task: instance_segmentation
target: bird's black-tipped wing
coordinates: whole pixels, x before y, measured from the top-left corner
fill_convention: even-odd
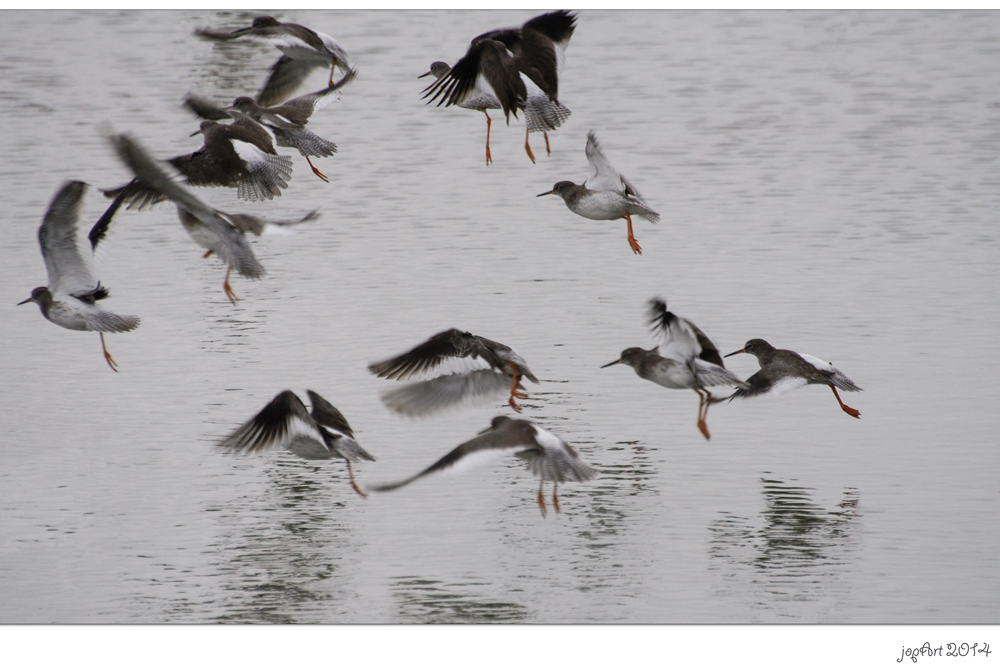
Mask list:
[[[231,117],[222,107],[209,99],[191,94],[188,94],[183,101],[183,106],[188,109],[197,116],[204,119],[219,121],[228,121]]]
[[[691,321],[679,317],[668,310],[666,301],[658,297],[650,300],[649,315],[649,322],[654,333],[664,337],[672,335],[677,336],[677,330],[683,331],[682,336],[693,336],[700,349],[697,357],[704,361],[715,364],[724,368],[724,363],[721,354],[715,345],[704,332]]]
[[[285,390],[279,394],[255,416],[218,444],[219,447],[230,449],[242,454],[256,453],[276,447],[284,447],[297,436],[306,436],[323,443],[322,435],[300,399],[291,390]]]
[[[439,333],[409,351],[385,361],[372,363],[368,367],[369,371],[379,377],[384,377],[388,379],[403,380],[430,370],[452,357],[482,356],[493,368],[500,368],[502,363],[495,354],[480,342],[476,336],[453,328]]]
[[[397,483],[377,485],[370,488],[375,491],[389,491],[399,488],[428,475],[447,472],[459,472],[486,464],[515,453],[530,449],[539,449],[538,445],[531,436],[530,432],[523,428],[510,428],[506,425],[501,428],[492,427],[474,438],[460,445],[423,471],[411,477]]]
[[[428,104],[437,100],[437,106],[447,106],[460,104],[475,92],[477,79],[481,76],[499,102],[509,123],[510,114],[516,118],[518,108],[522,108],[527,97],[527,91],[510,54],[503,45],[490,38],[478,38],[472,44],[466,55],[455,64],[447,74],[438,79],[424,90],[424,99],[430,97]]]
[[[306,390],[312,406],[312,417],[319,424],[340,432],[348,436],[353,437],[353,432],[349,424],[346,419],[338,409],[317,393],[311,390]]]

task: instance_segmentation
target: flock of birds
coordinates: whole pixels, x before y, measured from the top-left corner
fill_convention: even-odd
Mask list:
[[[344,50],[328,35],[261,15],[248,27],[229,32],[197,30],[201,38],[228,41],[250,36],[270,41],[282,52],[256,99],[242,95],[226,108],[192,95],[184,103],[202,119],[198,130],[205,142],[198,151],[162,162],[153,158],[128,134],[108,135],[110,145],[135,177],[129,183],[103,192],[114,201],[89,232],[92,253],[104,237],[121,205],[141,209],[166,199],[175,204],[181,223],[194,241],[228,265],[222,289],[233,304],[238,299],[228,282],[231,270],[253,280],[265,274],[244,234],[260,234],[270,225],[293,225],[316,219],[316,211],[292,221],[270,221],[244,214],[230,214],[204,204],[187,186],[236,187],[238,198],[255,201],[279,196],[292,172],[292,158],[277,154],[274,146],[298,149],[318,178],[329,181],[309,159],[334,155],[337,146],[306,128],[311,116],[357,76]],[[423,92],[430,101],[484,112],[487,120],[486,163],[491,163],[489,110],[502,110],[507,120],[521,111],[526,119],[525,151],[533,161],[529,133],[542,131],[549,152],[548,132],[557,129],[571,113],[558,99],[558,74],[578,17],[563,10],[536,16],[519,28],[490,31],[473,39],[467,54],[452,66],[436,61],[425,75],[436,78]],[[753,339],[732,354],[754,354],[762,368],[744,382],[726,368],[718,349],[699,327],[669,311],[662,297],[650,301],[649,321],[658,344],[650,350],[632,346],[606,366],[630,365],[639,377],[670,389],[691,389],[699,395],[697,427],[708,440],[707,413],[711,403],[761,395],[779,395],[808,384],[829,385],[844,412],[858,419],[861,413],[843,403],[837,390],[860,391],[859,387],[828,362]],[[457,329],[447,329],[400,355],[368,365],[376,377],[409,382],[383,393],[383,403],[398,414],[419,418],[461,404],[509,395],[508,404],[516,413],[521,410],[515,399],[526,399],[522,379],[539,382],[523,358],[509,346]],[[46,212],[38,234],[49,285],[35,288],[25,302],[37,303],[45,319],[68,329],[99,332],[105,361],[117,372],[116,363],[105,346],[104,333],[132,331],[139,325],[139,317],[115,315],[98,304],[110,294],[94,274],[77,243],[77,222],[87,184],[70,180],[59,189]],[[310,411],[293,391],[282,391],[255,416],[218,444],[226,450],[248,454],[281,447],[304,459],[345,459],[352,488],[363,497],[350,463],[376,460],[358,444],[345,417],[318,393],[309,390]],[[597,474],[568,443],[530,421],[497,415],[490,426],[418,474],[396,483],[371,486],[372,491],[391,491],[428,475],[464,469],[512,454],[526,461],[530,472],[540,480],[536,502],[545,516],[544,482],[553,481],[552,504],[558,513],[558,483],[589,480]],[[628,243],[635,254],[642,254],[632,230],[632,214],[657,223],[659,216],[604,155],[593,131],[585,144],[591,174],[582,185],[563,180],[542,195],[558,194],[573,213],[595,220],[627,220]],[[288,99],[315,69],[330,68],[328,86],[313,93]],[[709,387],[736,387],[730,396],[713,396]]]

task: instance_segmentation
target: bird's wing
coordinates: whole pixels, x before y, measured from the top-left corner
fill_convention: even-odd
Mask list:
[[[63,185],[53,198],[37,233],[48,276],[49,292],[76,295],[90,294],[99,288],[98,281],[80,252],[77,242],[77,225],[82,199],[86,191],[87,185],[79,181],[69,181]]]
[[[317,393],[311,390],[307,390],[307,395],[309,396],[312,407],[311,416],[317,423],[328,428],[339,432],[345,435],[353,437],[353,432],[347,420],[339,410]]]
[[[263,235],[268,226],[272,225],[282,227],[289,227],[313,220],[321,216],[317,210],[313,210],[301,218],[294,220],[281,220],[277,221],[267,220],[253,215],[242,213],[237,214],[227,213],[224,215],[229,221],[241,231],[245,233],[252,233],[257,236]]]
[[[200,118],[218,121],[223,120],[230,120],[230,115],[223,108],[207,98],[192,94],[188,94],[183,101],[183,106]]]
[[[827,380],[837,388],[847,391],[861,391],[862,389],[858,386],[844,374],[833,366],[832,364],[807,354],[798,353],[800,357],[825,374],[827,374]]]
[[[278,447],[286,447],[297,439],[310,439],[320,443],[324,442],[323,435],[301,401],[293,392],[287,390],[280,393],[256,415],[223,440],[217,446],[229,449],[241,454],[257,453]]]
[[[483,369],[462,373],[449,374],[428,380],[413,383],[389,390],[382,395],[382,400],[386,406],[398,413],[411,417],[423,417],[460,404],[482,402],[497,398],[509,390],[510,380],[501,374],[492,370]]]
[[[229,41],[240,37],[247,33],[238,31],[224,32],[215,31],[208,28],[199,28],[194,31],[195,36],[211,41]]]
[[[738,387],[744,389],[750,389],[750,385],[740,379],[733,373],[727,369],[714,363],[705,361],[700,358],[695,358],[692,363],[696,380],[702,387],[721,386],[725,385]]]
[[[433,371],[451,358],[465,357],[472,353],[470,347],[474,350],[482,348],[481,344],[476,342],[474,336],[453,328],[439,333],[414,348],[395,357],[368,365],[369,371],[379,377],[397,380],[403,380]],[[455,365],[454,370],[469,370],[467,364]]]
[[[593,478],[598,474],[596,470],[579,459],[578,454],[574,448],[553,434],[534,424],[530,425],[535,430],[537,442],[541,445],[541,450],[536,449],[522,452],[517,456],[526,459],[530,472],[535,476],[547,481],[563,482],[568,481],[582,482]]]
[[[218,211],[206,205],[175,179],[135,141],[126,134],[111,135],[109,138],[119,157],[144,185],[158,192],[211,228],[223,239],[223,244],[218,253],[221,259],[244,276],[250,278],[258,278],[264,275],[264,270],[255,257],[244,235],[220,215]]]
[[[258,106],[267,107],[279,105],[289,98],[318,65],[316,62],[307,60],[295,60],[283,54],[271,67],[271,74],[257,98]]]
[[[290,100],[281,106],[286,107],[291,107],[297,111],[299,115],[307,119],[315,111],[326,107],[337,98],[333,93],[338,91],[356,78],[357,73],[355,69],[350,69],[342,78],[331,86]]]
[[[588,188],[594,190],[613,191],[631,197],[643,204],[643,198],[634,185],[621,175],[604,155],[593,131],[589,131],[586,153],[590,167],[590,174],[584,185]]]
[[[525,23],[521,32],[520,52],[515,59],[518,69],[525,74],[554,102],[558,102],[558,73],[564,57],[563,53],[574,30],[574,17],[563,11],[538,16]]]
[[[249,177],[241,179],[237,186],[238,197],[245,200],[252,201],[271,199],[276,196],[281,196],[281,189],[287,187],[292,170],[292,160],[289,156],[271,154],[260,149],[257,145],[232,138],[231,143],[236,153],[245,164]]]
[[[428,104],[438,99],[438,106],[460,105],[484,92],[490,93],[497,99],[507,118],[512,114],[516,117],[518,108],[524,105],[527,95],[525,86],[516,68],[511,61],[512,57],[502,45],[489,38],[477,39],[472,44],[466,55],[456,63],[448,73],[435,81],[424,90],[424,99],[430,97]]]
[[[530,449],[537,449],[538,445],[529,437],[519,439],[501,438],[497,430],[492,428],[460,445],[426,469],[415,475],[397,483],[377,485],[370,488],[375,491],[387,491],[399,488],[420,478],[433,474],[462,472],[503,458],[511,454]]]
[[[698,335],[699,330],[691,323],[685,319],[677,316],[665,308],[666,304],[662,300],[654,299],[651,303],[649,312],[651,325],[654,332],[659,335],[658,352],[662,357],[675,360],[686,364],[701,354],[702,350]]]
[[[734,392],[733,397],[749,398],[755,396],[766,395],[774,397],[779,397],[796,389],[806,386],[808,382],[806,378],[786,375],[772,379],[772,375],[766,368],[759,371],[746,380],[747,388],[739,388]]]

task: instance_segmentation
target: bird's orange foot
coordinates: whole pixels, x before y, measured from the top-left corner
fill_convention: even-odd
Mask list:
[[[698,427],[700,431],[707,441],[710,439],[710,434],[707,425],[704,421],[698,421]]]
[[[521,398],[521,399],[525,399],[529,396],[527,394],[519,391],[512,391],[512,397]]]
[[[238,298],[230,286],[227,281],[224,285],[224,290],[226,295],[234,306]]]
[[[539,488],[537,499],[538,504],[540,508],[543,518],[545,518],[547,513],[544,498],[542,494],[542,490]]]
[[[203,258],[207,258],[213,254],[213,250],[212,249],[208,249],[203,255]]]
[[[641,248],[637,241],[633,237],[629,237],[628,240],[630,247],[636,255],[641,255]]]
[[[849,415],[855,418],[860,419],[860,412],[855,409],[845,405],[842,405],[842,409]]]
[[[325,182],[329,183],[329,179],[323,173],[318,170],[315,166],[309,165],[312,166],[312,170],[319,178]]]
[[[512,395],[509,399],[508,403],[515,411],[520,413],[523,410],[516,403],[513,396]]]
[[[116,363],[109,353],[105,351],[104,353],[104,357],[109,366],[113,371],[118,372]]]
[[[351,485],[355,492],[362,497],[367,497],[367,494],[360,490],[360,489],[356,484],[352,478],[351,483]]]
[[[552,501],[553,499],[553,505],[556,512],[557,513],[561,513],[560,507],[558,501],[557,495],[556,495],[554,491]]]

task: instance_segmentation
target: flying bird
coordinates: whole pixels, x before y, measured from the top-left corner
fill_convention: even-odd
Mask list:
[[[752,339],[745,344],[743,348],[727,355],[727,357],[742,353],[751,354],[758,359],[761,369],[747,380],[748,387],[738,389],[730,398],[747,398],[760,395],[780,396],[795,389],[811,384],[823,384],[830,387],[843,411],[852,417],[860,418],[860,412],[844,404],[836,389],[852,392],[863,390],[830,363],[814,357],[789,350],[775,348],[763,339]]]
[[[298,24],[280,22],[270,16],[259,16],[252,21],[251,26],[230,32],[219,32],[208,29],[195,30],[195,34],[208,40],[225,41],[247,36],[271,42],[284,55],[271,66],[271,75],[258,96],[257,103],[265,107],[281,104],[292,95],[316,67],[330,67],[329,86],[333,87],[335,70],[339,67],[346,75],[350,70],[347,54],[332,37]]]
[[[287,188],[292,169],[291,157],[276,154],[270,134],[259,123],[236,111],[232,111],[228,113],[235,121],[231,124],[221,124],[212,120],[204,120],[195,134],[203,134],[204,142],[202,148],[190,154],[174,157],[167,161],[186,178],[189,185],[237,188],[238,197],[251,202],[281,196],[281,188]],[[134,180],[126,185],[103,191],[108,198],[122,197],[130,209],[137,206],[140,210],[165,198]]]
[[[433,74],[437,80],[424,89],[424,99],[445,106],[455,105],[485,111],[490,108],[501,108],[509,125],[510,115],[516,117],[519,110],[524,110],[527,115],[525,149],[531,161],[535,161],[528,139],[529,132],[555,130],[571,112],[558,101],[558,77],[565,50],[575,29],[576,16],[564,9],[535,17],[519,28],[492,30],[473,39],[467,53],[450,68],[444,62],[436,62],[425,76]],[[487,113],[487,165],[491,160],[488,149],[490,120]],[[550,151],[546,133],[546,148]]]
[[[134,330],[140,323],[138,316],[123,316],[104,310],[97,302],[108,297],[110,293],[96,278],[79,249],[77,241],[77,225],[81,204],[88,184],[78,181],[69,181],[59,189],[49,206],[38,232],[39,241],[48,274],[48,286],[36,287],[29,298],[17,304],[37,303],[45,319],[70,330],[99,332],[104,357],[110,368],[117,372],[117,364],[107,350],[103,334],[107,332],[122,332]]]
[[[622,364],[632,367],[638,376],[667,388],[676,389],[692,389],[699,395],[699,403],[697,427],[707,440],[711,437],[706,423],[708,408],[715,399],[707,387],[727,385],[745,388],[749,386],[724,367],[724,363],[717,348],[702,330],[689,320],[680,317],[668,310],[664,299],[657,297],[650,301],[649,322],[659,341],[658,345],[650,350],[634,347],[623,350],[619,359],[603,366],[604,368],[617,364]]]
[[[590,170],[589,178],[581,186],[566,180],[556,183],[552,190],[536,196],[542,196],[554,194],[561,197],[569,209],[580,216],[595,220],[615,220],[624,218],[627,222],[628,243],[635,254],[641,254],[641,249],[633,234],[631,215],[637,215],[653,223],[659,222],[659,214],[650,208],[634,186],[614,168],[604,155],[593,131],[588,133],[586,149]]]
[[[367,369],[378,377],[399,380],[421,377],[433,372],[450,360],[459,359],[479,360],[481,367],[471,370],[465,369],[407,385],[387,392],[382,400],[393,410],[409,416],[423,416],[465,401],[502,394],[509,387],[510,396],[508,402],[516,412],[521,410],[514,399],[528,396],[519,390],[521,377],[538,382],[523,358],[507,345],[452,328],[435,335],[409,351],[387,360],[370,364]]]
[[[244,234],[229,215],[206,205],[175,179],[135,141],[125,134],[108,137],[117,155],[135,175],[134,183],[158,199],[169,199],[177,206],[178,214],[183,226],[197,243],[210,251],[207,255],[214,253],[228,266],[223,287],[228,298],[235,304],[236,297],[228,283],[230,271],[234,269],[242,276],[252,279],[262,278],[266,271],[256,258]],[[92,241],[99,240],[106,230],[96,228],[90,232]]]
[[[371,486],[371,490],[381,492],[397,489],[423,477],[439,473],[463,471],[513,454],[526,462],[531,473],[540,479],[537,501],[543,517],[547,514],[543,493],[544,481],[554,482],[552,500],[556,513],[560,512],[557,494],[558,483],[569,481],[583,482],[597,476],[597,471],[582,461],[574,448],[556,436],[529,421],[497,415],[492,421],[491,426],[472,439],[460,445],[425,470],[411,477],[396,483]]]
[[[341,412],[317,393],[311,390],[306,390],[312,406],[311,414],[296,394],[288,389],[279,394],[256,415],[219,443],[219,447],[241,454],[259,453],[276,448],[283,448],[306,460],[320,460],[340,458],[346,461],[351,487],[362,497],[367,495],[357,486],[350,463],[376,460],[355,441],[353,431]]]

